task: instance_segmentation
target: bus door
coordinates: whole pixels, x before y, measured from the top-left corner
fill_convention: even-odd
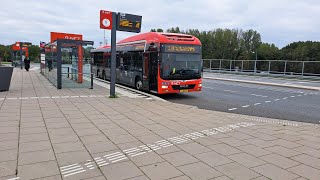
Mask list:
[[[144,59],[143,64],[143,89],[145,90],[157,92],[158,91],[157,87],[158,87],[157,83],[158,69],[158,52],[145,52],[143,56]]]

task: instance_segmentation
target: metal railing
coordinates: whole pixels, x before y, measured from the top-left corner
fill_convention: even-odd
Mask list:
[[[249,74],[254,75],[280,76],[302,78],[308,78],[312,79],[313,78],[320,79],[320,61],[300,61],[278,60],[237,60],[215,59],[203,59],[203,67],[204,71],[227,73]]]

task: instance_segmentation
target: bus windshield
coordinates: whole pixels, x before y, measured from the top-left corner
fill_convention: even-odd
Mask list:
[[[161,78],[165,80],[182,80],[199,79],[201,78],[202,64],[201,55],[199,54],[194,54],[172,53],[162,53],[161,74]]]

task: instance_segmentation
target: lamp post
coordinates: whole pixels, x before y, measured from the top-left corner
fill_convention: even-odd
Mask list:
[[[255,55],[256,55],[254,69],[254,73],[256,73],[257,69],[257,60],[258,52],[257,54],[257,49],[256,47]]]

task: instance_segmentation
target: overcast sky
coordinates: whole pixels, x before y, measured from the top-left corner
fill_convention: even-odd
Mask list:
[[[50,32],[54,31],[58,32],[75,33],[83,34],[85,40],[94,40],[96,47],[103,38],[103,30],[99,29],[99,10],[106,10],[142,15],[142,32],[148,32],[152,28],[161,28],[166,29],[177,26],[184,30],[196,28],[200,30],[211,30],[217,28],[241,28],[245,30],[250,29],[257,30],[261,34],[263,42],[274,43],[279,47],[283,47],[289,43],[296,41],[304,41],[309,40],[320,41],[320,0],[270,0],[266,1],[256,0],[130,0],[54,0],[50,1],[28,0],[0,0],[0,44],[11,44],[17,41],[28,41],[38,45],[40,41],[50,42]],[[124,38],[135,34],[131,33],[118,32],[118,41]],[[106,31],[106,37],[110,43],[110,31]]]

